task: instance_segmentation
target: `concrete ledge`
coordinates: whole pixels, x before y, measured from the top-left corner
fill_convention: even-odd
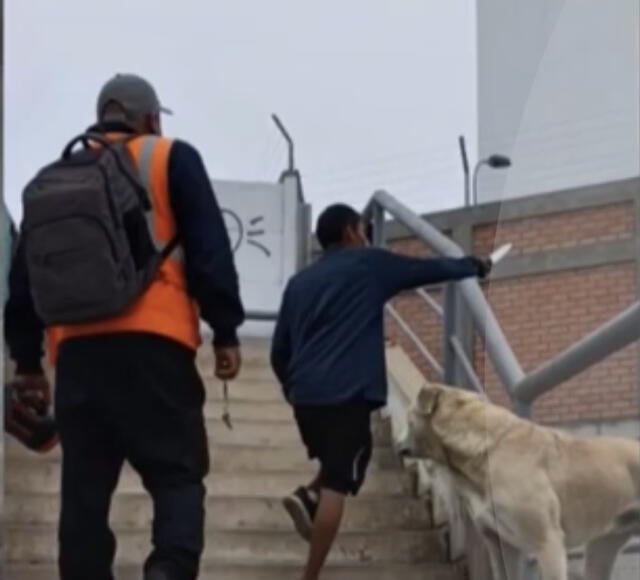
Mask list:
[[[567,211],[574,211],[624,202],[635,201],[640,204],[640,178],[626,180],[544,194],[538,194],[526,197],[509,199],[470,207],[466,207],[423,215],[433,226],[441,230],[449,230],[465,226],[471,227],[499,221],[513,220],[550,215]],[[392,221],[387,223],[387,240],[394,241],[414,237],[400,224]]]
[[[560,272],[611,265],[636,261],[635,240],[623,240],[611,242],[598,243],[577,247],[529,254],[508,258],[497,266],[491,276],[490,281],[502,280],[507,278],[546,274]]]

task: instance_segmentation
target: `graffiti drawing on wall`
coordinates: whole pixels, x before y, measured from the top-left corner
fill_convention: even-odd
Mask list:
[[[265,230],[259,227],[264,221],[264,216],[258,216],[249,220],[249,225],[246,227],[242,220],[236,213],[229,209],[223,208],[222,212],[229,235],[234,253],[245,243],[260,250],[267,258],[271,258],[271,252],[266,246],[255,238],[259,238],[265,234]]]

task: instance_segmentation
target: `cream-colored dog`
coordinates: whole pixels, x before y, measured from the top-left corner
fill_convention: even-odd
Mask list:
[[[608,580],[618,552],[633,535],[640,534],[640,442],[618,438],[582,438],[524,420],[468,391],[441,386],[422,389],[410,413],[408,437],[402,444],[407,455],[431,460],[448,471],[465,508],[487,544],[495,578],[514,580],[519,553],[537,560],[543,580],[568,580],[566,550],[586,545],[585,580]]]

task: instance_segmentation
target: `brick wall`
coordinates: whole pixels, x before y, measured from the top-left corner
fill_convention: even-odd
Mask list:
[[[586,246],[599,243],[624,239],[631,239],[634,235],[634,213],[633,202],[624,202],[601,207],[583,209],[578,211],[563,211],[551,215],[536,217],[528,217],[495,223],[479,225],[474,230],[474,251],[485,254],[495,247],[507,242],[513,243],[512,256],[533,254],[537,252]]]
[[[484,290],[525,372],[532,370],[606,321],[636,300],[638,293],[635,261],[573,269],[531,272],[519,277],[506,277],[484,285]],[[477,224],[473,228],[473,251],[486,255],[495,247],[508,241],[514,244],[512,256],[541,256],[578,248],[602,248],[603,244],[632,239],[637,235],[633,200],[596,207],[561,211],[538,216],[528,216]],[[535,406],[535,418],[545,423],[604,420],[638,416],[640,405],[638,398],[638,347],[633,345],[588,370],[539,399]],[[442,334],[440,321],[415,294],[408,293],[395,300],[394,305],[435,356],[442,362]],[[485,353],[481,340],[476,339],[474,356],[477,369],[493,400],[506,406],[509,402]],[[393,323],[389,323],[388,336],[404,347],[430,379],[436,378],[413,346]],[[423,244],[413,239],[402,239],[391,242],[392,249],[405,254],[426,255]],[[440,301],[442,292],[437,290],[432,294]]]

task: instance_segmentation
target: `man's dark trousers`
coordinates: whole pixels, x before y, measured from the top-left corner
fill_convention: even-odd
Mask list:
[[[196,578],[204,542],[204,480],[209,468],[208,448],[203,411],[205,392],[196,368],[194,353],[174,342],[157,336],[129,333],[69,340],[62,344],[57,364],[56,391],[56,412],[63,454],[62,501],[59,535],[61,580],[113,580],[111,569],[116,547],[115,538],[107,523],[112,495],[126,459],[139,474],[154,503],[153,550],[145,565],[146,570],[163,569],[172,580],[192,580]]]

